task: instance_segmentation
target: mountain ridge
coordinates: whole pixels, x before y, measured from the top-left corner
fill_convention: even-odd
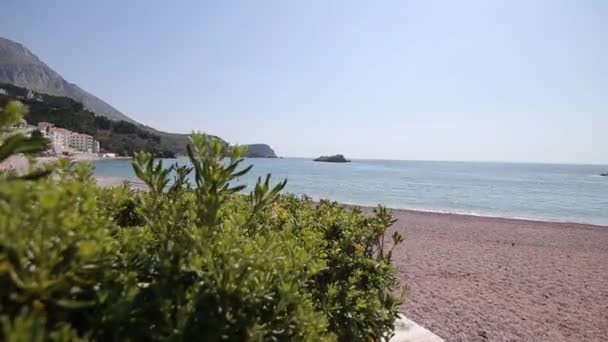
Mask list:
[[[76,84],[69,82],[45,63],[36,55],[24,45],[6,38],[0,37],[0,84],[5,83],[43,94],[60,97],[66,97],[82,104],[84,108],[96,115],[100,115],[114,121],[124,121],[136,125],[145,130],[160,137],[164,146],[176,154],[184,154],[189,134],[165,132],[143,124],[129,117],[101,99],[81,88]],[[273,150],[267,144],[244,145],[249,148],[246,157],[255,158],[277,158]]]
[[[113,120],[122,120],[134,123],[139,123],[122,113],[112,106],[94,95],[89,93],[73,83],[67,81],[61,75],[51,68],[25,46],[19,43],[0,36],[0,83],[8,83],[42,93],[57,96],[64,96],[69,97],[81,103],[88,109],[96,113],[107,117]]]

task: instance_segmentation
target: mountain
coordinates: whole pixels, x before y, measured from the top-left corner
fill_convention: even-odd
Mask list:
[[[93,132],[97,132],[97,127],[90,123],[91,118],[99,115],[114,121],[125,123],[110,123],[114,127],[129,127],[127,136],[120,136],[115,133],[103,133],[101,141],[103,146],[103,137],[108,138],[106,145],[108,149],[118,146],[109,141],[112,137],[120,140],[118,153],[132,153],[134,149],[143,148],[165,156],[173,154],[185,154],[185,149],[188,142],[188,135],[163,132],[139,123],[119,111],[107,103],[64,79],[23,45],[8,39],[0,37],[0,83],[17,86],[25,89],[12,89],[17,93],[21,93],[20,97],[24,99],[27,89],[41,94],[73,99],[75,104],[68,104],[76,107],[72,108],[65,107],[62,112],[67,118],[56,117],[57,112],[50,116],[49,122],[56,123],[59,127],[63,123],[69,123],[73,127],[63,127],[76,130],[83,125],[75,124],[80,115],[88,124],[88,133],[99,139]],[[249,149],[246,156],[251,158],[262,157],[277,157],[269,146],[262,144],[247,145]],[[51,113],[44,110],[55,110],[40,103],[34,103],[37,109],[36,118],[46,118]],[[66,105],[69,101],[58,98],[46,98],[52,103],[59,103]],[[130,142],[128,134],[134,134],[141,139],[131,140],[134,146],[125,146]],[[147,132],[155,143],[149,146],[145,145],[147,134],[142,132]],[[80,103],[85,108],[76,108]],[[126,123],[136,126],[132,127]]]
[[[269,145],[265,144],[248,144],[250,145],[246,145],[248,149],[247,152],[247,157],[252,158],[277,158],[277,156],[274,151]]]
[[[81,103],[89,110],[93,112],[107,117],[113,120],[122,120],[133,123],[137,123],[135,121],[100,99],[82,89],[76,85],[68,82],[24,46],[13,41],[0,37],[0,83],[9,83],[42,93],[58,96],[63,96],[71,98]]]

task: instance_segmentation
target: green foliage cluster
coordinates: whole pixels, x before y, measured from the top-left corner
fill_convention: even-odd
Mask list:
[[[146,151],[158,157],[173,158],[177,152],[183,152],[187,141],[187,136],[162,134],[146,127],[125,121],[114,121],[102,116],[98,116],[84,108],[82,104],[70,98],[40,94],[35,98],[27,98],[28,90],[8,84],[0,84],[1,88],[7,91],[7,95],[0,94],[0,106],[3,106],[10,101],[18,99],[27,105],[29,109],[27,117],[28,122],[35,124],[39,122],[50,122],[57,126],[77,132],[89,134],[99,141],[103,150],[130,156],[139,151]],[[180,148],[176,149],[176,139]]]
[[[133,166],[137,176],[147,185],[148,191],[136,191],[128,187],[102,188],[96,185],[86,164],[73,165],[65,162],[55,165],[53,176],[33,179],[0,178],[0,340],[13,341],[139,340],[182,341],[240,341],[287,340],[310,341],[378,341],[391,335],[399,303],[398,284],[391,262],[392,249],[403,240],[398,233],[385,242],[384,237],[393,221],[389,211],[379,206],[373,216],[326,201],[315,204],[308,199],[279,194],[286,182],[271,185],[270,176],[260,180],[249,194],[242,195],[243,187],[232,183],[252,167],[242,167],[244,148],[227,146],[220,141],[195,133],[188,151],[192,166],[174,165],[166,166],[146,152],[135,155]]]
[[[34,154],[48,148],[48,140],[37,134],[33,134],[29,137],[23,135],[21,131],[10,129],[22,120],[23,115],[26,111],[26,107],[21,102],[15,101],[9,101],[4,108],[0,107],[0,163],[4,162],[12,156],[18,154]],[[18,175],[10,170],[0,174],[0,179],[13,180],[18,179],[27,180],[31,180],[43,177],[51,173],[49,169],[31,171],[23,175]]]

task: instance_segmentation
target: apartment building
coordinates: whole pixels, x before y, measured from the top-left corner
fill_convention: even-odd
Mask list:
[[[100,147],[99,142],[97,141],[91,136],[87,134],[79,133],[62,128],[55,127],[52,123],[44,122],[39,122],[37,125],[38,130],[47,138],[51,141],[52,148],[56,153],[71,152],[78,152],[99,153]]]
[[[68,152],[70,149],[70,144],[72,132],[66,129],[53,127],[49,129],[49,134],[46,136],[51,140],[52,146],[56,153]]]
[[[72,132],[70,139],[70,144],[69,142],[70,147],[78,151],[87,152],[91,153],[95,152],[95,139],[91,136],[87,134]]]

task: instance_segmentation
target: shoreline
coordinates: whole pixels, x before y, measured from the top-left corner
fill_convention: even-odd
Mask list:
[[[608,229],[608,224],[602,224],[577,221],[568,221],[539,218],[518,217],[500,216],[482,214],[464,213],[455,211],[443,210],[420,209],[392,207],[388,206],[386,207],[394,212],[401,211],[415,213],[426,213],[436,215],[461,216],[465,217],[504,220],[511,220],[534,223],[547,223],[561,225],[566,225],[570,226],[574,225],[583,226],[590,226],[599,228]],[[134,188],[141,190],[146,186],[140,182],[135,182],[125,178],[105,176],[94,176],[94,177],[100,186],[114,186],[121,185],[126,181],[133,185]],[[373,205],[363,204],[359,204],[340,201],[336,201],[346,206],[372,209],[378,207]],[[317,200],[312,201],[317,202]]]
[[[34,166],[39,166],[48,163],[56,162],[60,160],[67,160],[71,162],[92,162],[102,160],[125,160],[132,159],[132,157],[117,156],[115,157],[101,157],[94,154],[82,153],[66,156],[40,156],[34,157]],[[12,170],[18,173],[21,173],[25,171],[30,167],[30,163],[28,157],[21,155],[13,155],[8,158],[4,162],[0,163],[0,171],[5,170]]]
[[[447,210],[419,209],[402,207],[402,208],[386,206],[386,207],[394,212],[401,211],[415,213],[423,213],[453,216],[461,216],[475,218],[521,221],[533,223],[545,223],[563,225],[569,225],[592,226],[600,228],[608,228],[608,223],[606,224],[576,221],[572,221],[543,218],[533,218],[517,216],[498,216],[490,214],[482,214],[458,212],[457,210],[453,211]],[[347,206],[363,208],[375,208],[378,206],[365,205],[335,201]]]
[[[595,228],[608,229],[608,224],[602,224],[582,222],[572,221],[561,221],[546,219],[540,219],[520,217],[496,216],[477,214],[463,213],[444,211],[423,210],[415,209],[387,208],[395,212],[397,211],[411,213],[418,213],[436,215],[459,216],[463,217],[474,218],[489,219],[503,221],[519,221],[524,223],[551,224],[566,226],[575,226],[585,228],[593,227]],[[354,205],[353,206],[370,208],[374,208],[374,207]]]

